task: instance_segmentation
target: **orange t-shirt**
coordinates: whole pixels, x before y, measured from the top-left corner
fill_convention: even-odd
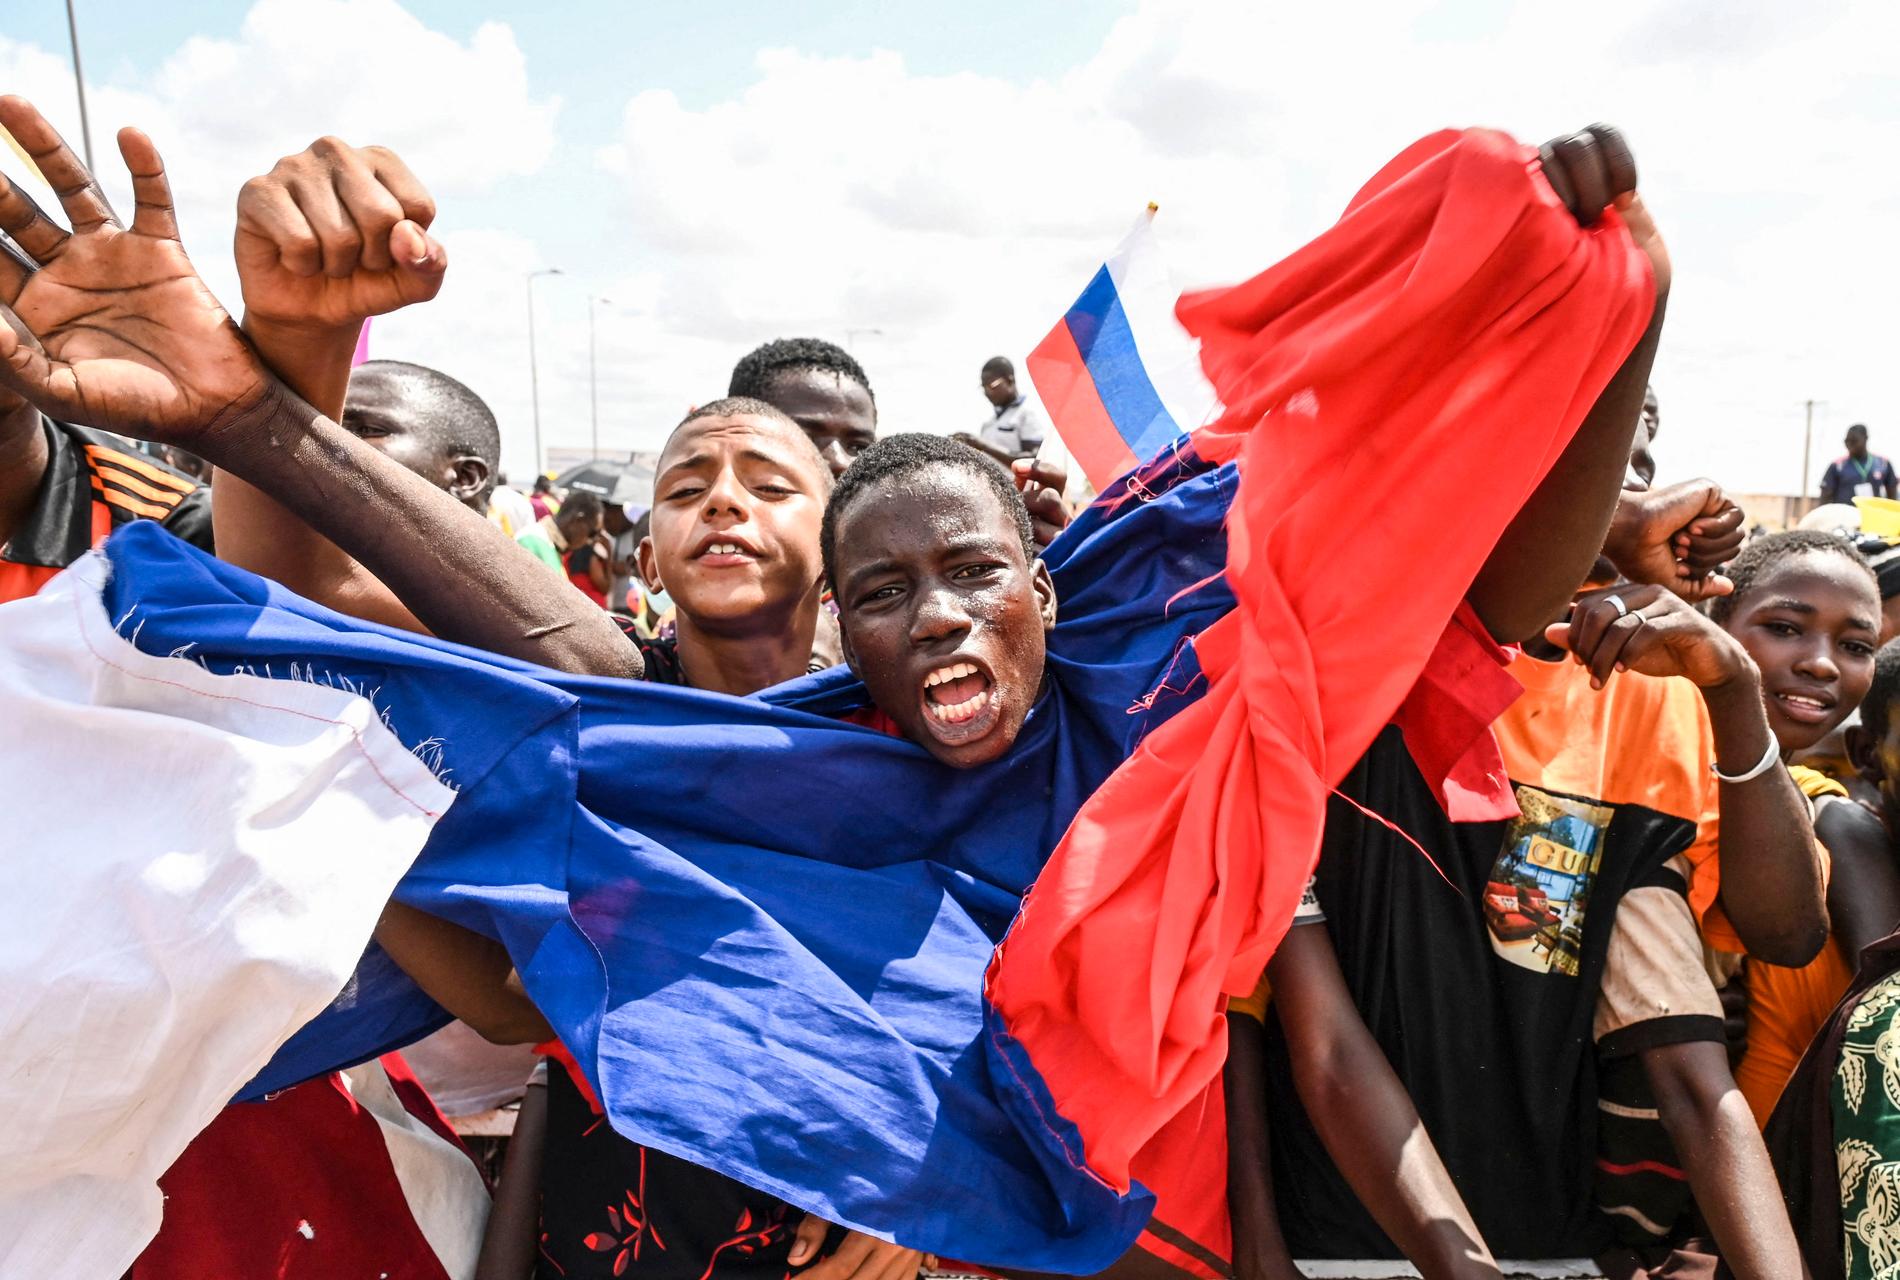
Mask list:
[[[1639,806],[1695,822],[1698,832],[1689,857],[1706,844],[1708,853],[1714,852],[1713,818],[1717,802],[1711,730],[1699,691],[1687,681],[1620,672],[1601,690],[1591,689],[1588,671],[1568,658],[1556,663],[1519,654],[1508,669],[1527,692],[1498,718],[1494,728],[1508,775],[1515,780],[1533,779],[1545,790],[1595,798],[1602,803]]]

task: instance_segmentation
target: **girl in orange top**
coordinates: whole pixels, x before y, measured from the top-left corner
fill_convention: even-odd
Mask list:
[[[1873,679],[1881,615],[1879,593],[1872,570],[1851,543],[1830,533],[1795,531],[1757,539],[1744,549],[1729,570],[1735,591],[1711,603],[1710,617],[1735,637],[1760,669],[1766,714],[1785,759],[1823,739],[1861,703]],[[1837,865],[1828,890],[1828,906],[1836,928],[1818,956],[1805,967],[1786,968],[1751,959],[1744,970],[1748,997],[1747,1049],[1734,1075],[1759,1124],[1765,1122],[1796,1064],[1847,988],[1852,975],[1851,955],[1843,953],[1840,920],[1853,909],[1845,900],[1864,892],[1858,876]],[[1846,789],[1818,772],[1795,766],[1790,774],[1816,806],[1844,801]],[[1891,932],[1891,919],[1876,934]]]

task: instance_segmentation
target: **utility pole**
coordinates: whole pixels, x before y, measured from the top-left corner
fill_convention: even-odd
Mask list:
[[[596,334],[595,330],[596,312],[599,305],[604,304],[611,305],[611,299],[590,296],[588,300],[591,431],[591,450],[594,459],[600,457],[597,383]]]
[[[527,277],[528,331],[531,383],[531,401],[534,431],[534,468],[536,476],[542,474],[543,466],[542,433],[538,399],[538,374],[535,343],[534,282],[538,277],[563,274],[559,268],[549,268],[529,273]]]
[[[1809,399],[1805,402],[1805,419],[1801,490],[1799,496],[1805,500],[1810,493],[1811,442],[1812,438],[1813,414],[1816,401]]]
[[[97,169],[94,160],[82,66],[74,5],[74,0],[66,0],[66,10],[69,22],[69,32],[80,116],[82,146],[88,170],[96,175]]]

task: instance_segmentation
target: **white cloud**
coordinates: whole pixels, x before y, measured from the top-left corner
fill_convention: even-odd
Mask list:
[[[1889,236],[1900,180],[1882,158],[1900,145],[1900,105],[1888,59],[1900,30],[1889,7],[1847,4],[1789,11],[1770,5],[1615,5],[1582,19],[1564,8],[1522,2],[1493,19],[1418,1],[1379,8],[1153,1],[1116,25],[1093,60],[1028,86],[975,75],[917,76],[892,52],[851,59],[765,51],[754,83],[734,99],[690,111],[664,90],[637,95],[605,160],[627,182],[632,231],[661,260],[658,332],[725,342],[732,354],[775,334],[884,330],[855,344],[877,383],[886,426],[953,429],[981,414],[974,370],[994,350],[1020,355],[1040,337],[1145,200],[1162,203],[1161,229],[1185,278],[1218,282],[1250,274],[1322,228],[1366,175],[1412,137],[1444,124],[1495,124],[1531,140],[1606,117],[1630,134],[1679,267],[1658,381],[1665,409],[1664,472],[1712,471],[1740,489],[1790,488],[1798,481],[1801,400],[1826,399],[1822,453],[1845,422],[1865,417],[1900,451],[1900,399],[1886,370],[1884,305],[1900,284]]]
[[[663,87],[632,95],[619,121],[561,119],[577,148],[555,151],[556,99],[536,97],[510,30],[491,23],[463,42],[430,30],[391,0],[261,0],[234,39],[188,41],[147,78],[93,85],[100,144],[118,121],[139,121],[162,142],[184,203],[188,242],[222,297],[236,301],[227,263],[231,199],[240,180],[323,132],[395,146],[440,196],[453,265],[442,301],[379,325],[378,350],[438,362],[489,398],[503,419],[512,467],[524,464],[530,435],[523,276],[555,259],[573,275],[540,280],[542,414],[549,443],[584,443],[589,425],[586,294],[615,298],[598,316],[601,434],[610,447],[651,446],[688,405],[722,393],[732,361],[758,340],[802,332],[849,343],[871,371],[887,428],[959,429],[983,414],[975,370],[989,354],[1021,355],[1039,339],[1148,199],[1162,204],[1159,228],[1183,280],[1222,283],[1256,271],[1325,227],[1362,179],[1411,138],[1445,124],[1495,124],[1530,140],[1603,118],[1626,128],[1678,267],[1660,369],[1665,475],[1709,471],[1741,490],[1791,489],[1799,479],[1801,401],[1819,399],[1817,457],[1824,461],[1848,421],[1872,422],[1877,446],[1900,453],[1900,399],[1887,350],[1900,264],[1890,230],[1900,209],[1900,87],[1891,64],[1900,12],[1879,3],[1609,3],[1586,16],[1531,0],[1485,5],[1399,0],[1373,7],[1151,0],[1115,24],[1093,57],[1025,84],[978,73],[919,75],[897,52],[848,57],[766,49],[742,92],[691,106]],[[529,173],[544,185],[607,180],[624,193],[611,231],[584,254],[549,229],[562,212],[523,198],[497,211],[496,184]],[[67,126],[72,92],[63,58],[0,39],[0,83],[36,96]]]

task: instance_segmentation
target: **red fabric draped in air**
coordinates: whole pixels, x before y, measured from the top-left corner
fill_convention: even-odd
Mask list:
[[[1202,363],[1228,411],[1195,442],[1211,458],[1239,457],[1242,482],[1230,516],[1228,577],[1239,605],[1196,643],[1213,676],[1207,695],[1150,736],[1078,814],[992,964],[987,995],[1084,1141],[1090,1168],[1122,1188],[1137,1151],[1216,1080],[1225,1056],[1224,995],[1249,992],[1285,930],[1317,855],[1327,795],[1416,689],[1406,717],[1429,719],[1437,698],[1453,720],[1491,704],[1494,689],[1465,698],[1444,682],[1419,682],[1479,567],[1645,329],[1655,300],[1649,264],[1614,213],[1581,230],[1542,178],[1534,153],[1497,132],[1442,132],[1414,144],[1371,179],[1333,229],[1246,284],[1183,298],[1177,314],[1202,343]]]

